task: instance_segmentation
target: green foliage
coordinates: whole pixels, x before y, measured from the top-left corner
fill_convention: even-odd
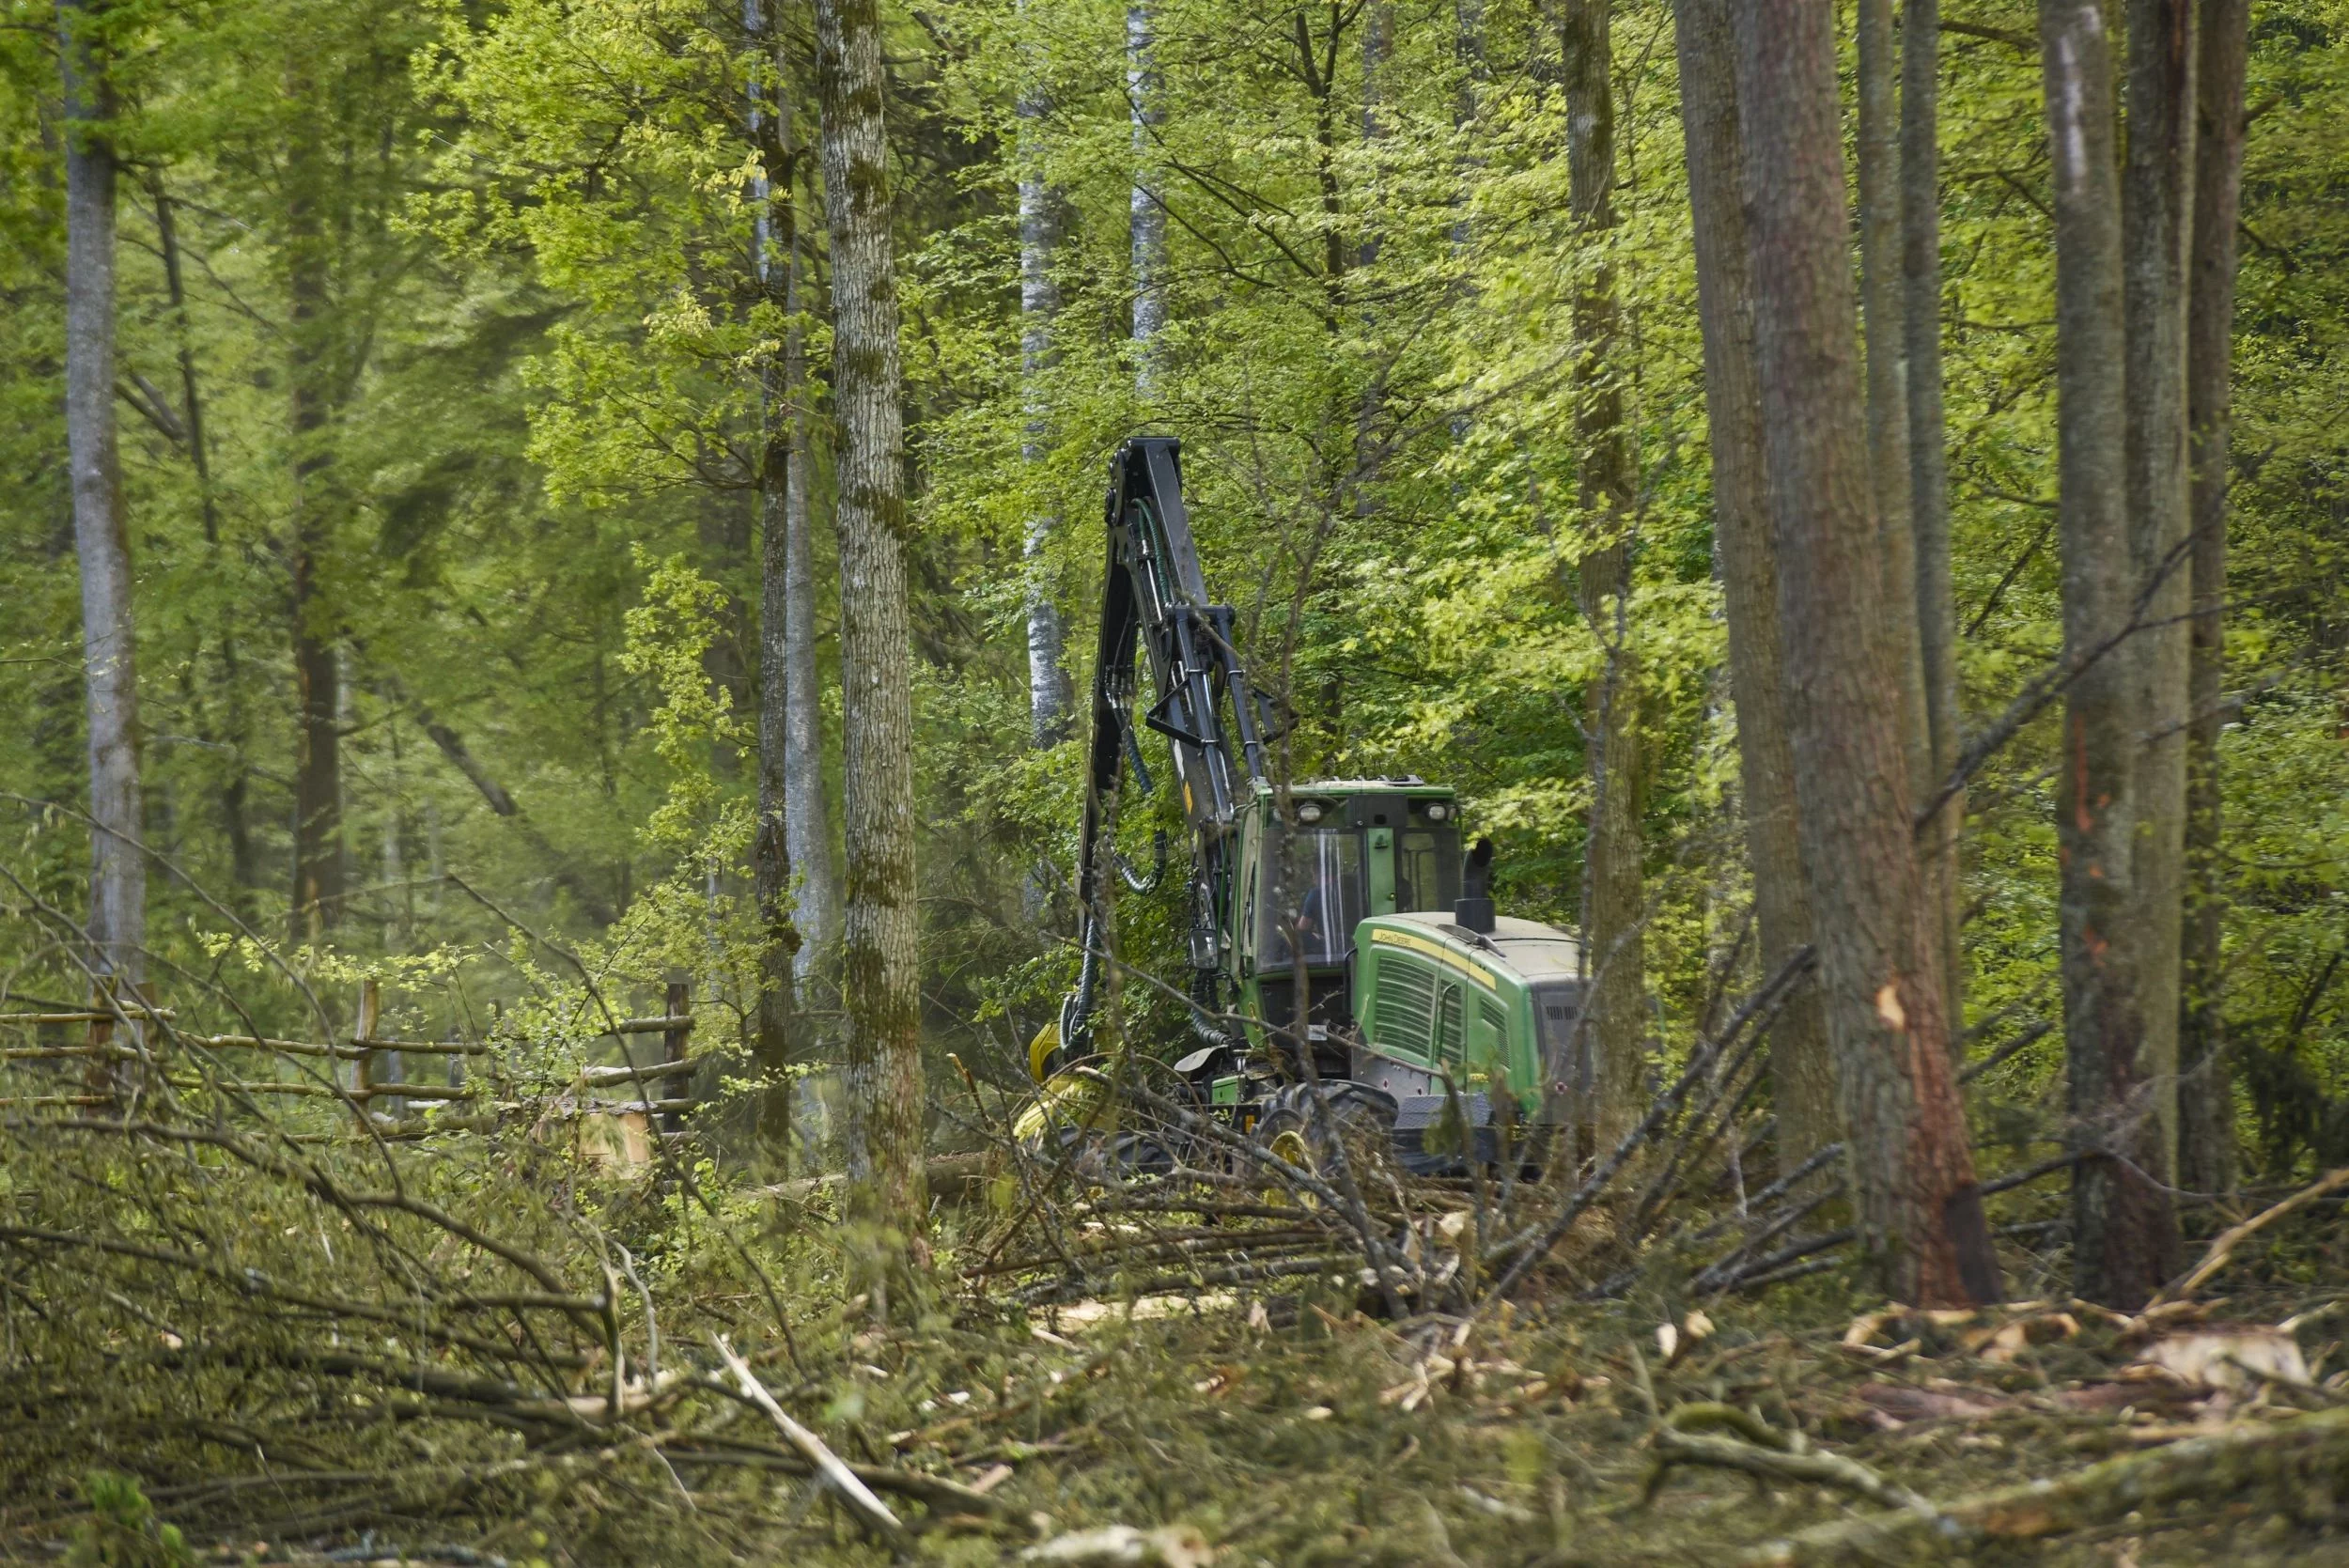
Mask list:
[[[159,1520],[135,1478],[104,1470],[92,1470],[86,1480],[86,1493],[93,1515],[76,1527],[63,1560],[71,1568],[191,1568],[196,1560],[178,1527]]]

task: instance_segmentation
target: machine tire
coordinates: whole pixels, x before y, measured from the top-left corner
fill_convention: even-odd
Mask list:
[[[1393,1165],[1392,1128],[1398,1110],[1397,1103],[1382,1091],[1347,1079],[1320,1084],[1295,1083],[1284,1086],[1270,1095],[1250,1137],[1261,1146],[1322,1176],[1337,1166],[1330,1141],[1332,1132],[1341,1142],[1358,1186],[1367,1185],[1375,1172]],[[1313,1105],[1316,1093],[1329,1109],[1327,1124]]]

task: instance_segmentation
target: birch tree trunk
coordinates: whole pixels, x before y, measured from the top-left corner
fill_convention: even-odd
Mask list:
[[[1127,72],[1135,171],[1129,195],[1130,251],[1133,289],[1131,336],[1136,348],[1137,390],[1146,397],[1152,390],[1157,365],[1157,337],[1167,320],[1166,270],[1166,214],[1153,173],[1158,159],[1157,133],[1163,121],[1159,77],[1155,62],[1154,22],[1149,5],[1130,4],[1127,11]]]
[[[64,98],[67,190],[66,412],[74,536],[81,584],[91,819],[90,963],[95,974],[135,986],[145,975],[145,874],[133,585],[115,422],[116,210],[117,159],[107,124],[116,108],[98,28],[101,15],[87,0],[61,0],[57,10]]]
[[[848,1109],[848,1214],[870,1312],[879,1322],[910,1315],[928,1263],[923,1152],[924,1085],[920,1047],[919,939],[911,753],[910,664],[898,325],[883,109],[885,87],[879,0],[817,0],[823,174],[832,263],[834,395],[839,433],[837,526],[840,543],[848,893],[842,956]]]
[[[2188,669],[2188,615],[2191,600],[2186,388],[2186,282],[2194,183],[2195,80],[2194,0],[2129,0],[2127,128],[2123,196],[2123,291],[2126,344],[2126,448],[2130,555],[2148,623],[2134,651],[2143,684],[2137,721],[2143,749],[2135,846],[2137,900],[2142,930],[2139,976],[2144,1032],[2142,1073],[2160,1131],[2155,1174],[2169,1182],[2175,1172]]]
[[[1735,9],[1737,94],[1748,133],[1747,182],[1767,496],[1777,548],[1781,625],[1803,632],[1784,639],[1784,668],[1793,729],[1798,814],[1859,1237],[1895,1300],[1951,1304],[1994,1297],[2000,1292],[1948,1046],[1941,958],[1912,829],[1906,739],[1913,723],[1901,645],[1875,604],[1884,577],[1869,471],[1838,116],[1833,11],[1806,0],[1749,0]]]
[[[763,929],[755,1062],[768,1082],[759,1109],[759,1140],[770,1160],[787,1172],[794,1155],[791,1070],[797,1053],[795,960],[802,942],[795,919],[793,872],[788,832],[790,677],[786,641],[790,619],[788,498],[793,483],[799,394],[791,347],[780,342],[760,368],[758,494],[761,534],[758,742],[758,817],[754,847],[754,894]],[[787,93],[780,84],[787,64],[768,26],[761,0],[744,0],[744,25],[779,78],[771,105],[763,84],[754,78],[747,105],[753,140],[761,154],[762,173],[753,181],[753,264],[758,295],[786,317],[786,336],[795,303],[791,278],[797,249],[797,155]]]
[[[1734,68],[1730,0],[1674,0],[1686,160],[1688,170],[1714,499],[1716,556],[1723,591],[1750,861],[1763,970],[1773,974],[1813,936],[1801,858],[1780,636],[1778,568],[1766,499],[1749,241],[1742,194],[1745,157]],[[1842,1137],[1821,989],[1810,984],[1796,990],[1774,1026],[1770,1047],[1780,1162],[1787,1170]]]
[[[1952,564],[1942,354],[1937,124],[1939,0],[1906,0],[1902,13],[1902,87],[1900,110],[1901,256],[1910,507],[1924,728],[1930,786],[1937,791],[1956,768],[1962,733],[1955,656],[1957,638]],[[1952,1037],[1964,1019],[1965,970],[1961,939],[1963,903],[1961,844],[1967,797],[1957,790],[1922,831],[1933,894],[1939,902]]]
[[[2219,742],[2226,717],[2224,621],[2231,400],[2231,352],[2246,110],[2248,0],[2202,0],[2199,27],[2198,126],[2188,320],[2188,396],[2191,471],[2191,621],[2188,700],[2185,928],[2183,941],[2179,1186],[2197,1191],[2231,1191],[2237,1176],[2233,1093],[2222,1010],[2224,893],[2219,858],[2221,813]]]
[[[1599,1147],[1612,1146],[1644,1102],[1645,983],[1640,673],[1630,639],[1632,472],[1621,392],[1613,365],[1620,351],[1620,315],[1612,259],[1602,255],[1575,300],[1579,506],[1594,543],[1576,563],[1577,593],[1582,613],[1606,651],[1602,676],[1587,702],[1588,769],[1593,791],[1583,876],[1584,933],[1593,973],[1589,1016],[1600,1061]],[[1616,222],[1611,197],[1615,175],[1614,123],[1610,72],[1610,0],[1565,0],[1559,12],[1563,86],[1567,107],[1570,205],[1577,229],[1588,244],[1606,245]]]
[[[2060,919],[2074,1170],[2075,1291],[2117,1307],[2140,1305],[2174,1269],[2177,1233],[2169,1200],[2154,1174],[2166,1169],[2143,1055],[2146,1034],[2138,971],[2142,927],[2134,845],[2139,800],[2143,684],[2138,649],[2125,639],[2081,670],[2067,690],[2056,819],[2061,875]],[[2041,0],[2039,13],[2044,85],[2051,143],[2057,256],[2059,506],[2065,646],[2071,660],[2113,642],[2130,624],[2139,581],[2130,551],[2121,199],[2116,159],[2112,50],[2099,0]]]
[[[1050,106],[1040,87],[1032,85],[1023,91],[1017,108],[1022,144],[1018,194],[1020,249],[1021,358],[1024,423],[1022,458],[1032,469],[1042,462],[1049,432],[1044,378],[1050,365],[1053,326],[1062,302],[1051,272],[1057,237],[1057,196],[1044,178],[1038,139]],[[1066,735],[1073,694],[1066,664],[1064,629],[1050,582],[1051,542],[1060,521],[1050,508],[1039,505],[1028,520],[1023,544],[1023,564],[1027,578],[1026,617],[1032,744],[1040,748],[1055,744]]]

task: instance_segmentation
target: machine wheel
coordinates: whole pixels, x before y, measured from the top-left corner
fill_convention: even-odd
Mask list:
[[[1318,1085],[1299,1083],[1284,1086],[1269,1096],[1251,1136],[1255,1142],[1290,1163],[1324,1175],[1337,1166],[1330,1137],[1341,1142],[1358,1186],[1368,1185],[1373,1172],[1392,1166],[1392,1126],[1397,1114],[1397,1103],[1382,1091],[1346,1079]],[[1327,1107],[1328,1117],[1318,1114],[1313,1102],[1317,1092]]]

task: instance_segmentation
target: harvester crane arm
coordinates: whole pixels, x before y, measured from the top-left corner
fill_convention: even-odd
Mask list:
[[[1064,1048],[1081,1050],[1089,1040],[1099,966],[1104,960],[1100,902],[1107,894],[1104,857],[1115,863],[1104,807],[1120,787],[1128,757],[1141,769],[1136,722],[1138,648],[1147,654],[1153,702],[1139,722],[1169,740],[1174,781],[1192,839],[1190,961],[1194,1025],[1214,1043],[1226,1043],[1216,1018],[1224,1005],[1220,985],[1237,862],[1237,819],[1245,789],[1266,771],[1263,737],[1266,713],[1235,647],[1233,609],[1209,602],[1182,491],[1177,440],[1138,436],[1123,442],[1113,458],[1104,517],[1108,549],[1092,693],[1091,739],[1078,882],[1083,910],[1081,964],[1078,987],[1064,1004],[1059,1032]]]

